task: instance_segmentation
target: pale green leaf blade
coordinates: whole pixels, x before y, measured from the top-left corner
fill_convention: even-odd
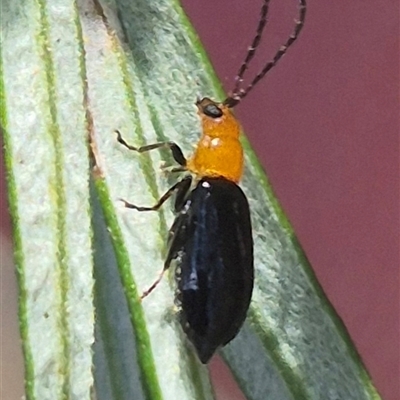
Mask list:
[[[14,228],[15,259],[20,289],[19,314],[25,359],[26,395],[28,399],[89,399],[92,386],[92,352],[94,317],[92,301],[92,266],[89,201],[89,168],[85,114],[83,103],[83,85],[76,9],[72,3],[60,0],[51,2],[13,1],[2,1],[2,32],[1,77],[2,83],[1,122],[5,145],[5,158],[8,171],[9,199]]]

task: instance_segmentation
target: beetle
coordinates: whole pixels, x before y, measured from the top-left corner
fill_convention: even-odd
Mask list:
[[[252,296],[254,276],[253,243],[250,211],[246,196],[238,185],[243,172],[243,150],[239,140],[240,125],[231,111],[276,64],[297,38],[304,24],[306,12],[306,0],[299,0],[299,16],[293,32],[284,44],[246,87],[242,89],[243,76],[260,42],[267,20],[269,0],[263,0],[259,22],[254,39],[238,72],[234,89],[223,102],[217,102],[208,98],[198,99],[196,103],[202,127],[202,133],[192,156],[188,160],[175,142],[163,142],[137,147],[128,144],[117,130],[117,141],[129,149],[140,153],[167,147],[178,165],[172,172],[189,172],[174,185],[152,207],[141,207],[121,199],[125,207],[141,211],[157,211],[171,196],[175,195],[174,209],[176,217],[170,229],[168,239],[168,250],[163,269],[158,278],[142,295],[142,300],[153,291],[175,259],[176,298],[179,308],[179,318],[183,329],[196,350],[201,363],[207,363],[218,348],[227,344],[236,336],[244,322]]]

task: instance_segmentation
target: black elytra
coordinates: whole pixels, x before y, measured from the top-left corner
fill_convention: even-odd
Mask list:
[[[193,344],[202,363],[207,363],[217,349],[231,341],[237,334],[245,319],[251,298],[254,277],[252,232],[248,202],[243,192],[238,185],[222,177],[220,178],[202,178],[193,190],[189,189],[187,183],[190,178],[183,184],[176,197],[176,208],[177,216],[170,231],[169,248],[165,269],[169,268],[170,262],[175,258],[177,262],[175,274],[177,286],[176,298],[179,306],[179,315],[181,324],[189,339]]]

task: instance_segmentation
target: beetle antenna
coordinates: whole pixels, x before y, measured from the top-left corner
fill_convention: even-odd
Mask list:
[[[232,93],[234,94],[238,92],[240,86],[243,81],[243,77],[244,73],[248,68],[250,62],[254,56],[257,48],[259,45],[262,37],[263,31],[266,25],[267,21],[267,16],[269,8],[269,4],[270,0],[264,0],[260,13],[260,17],[258,25],[256,30],[256,34],[251,44],[248,48],[247,54],[245,59],[240,67],[235,79],[236,83]]]
[[[257,28],[257,32],[252,44],[247,54],[246,58],[239,71],[234,89],[232,93],[223,103],[227,106],[231,108],[237,105],[254,87],[278,62],[287,51],[290,46],[294,43],[303,27],[306,14],[306,0],[299,0],[299,16],[298,20],[295,20],[295,27],[293,32],[275,54],[272,60],[267,63],[262,69],[253,79],[245,89],[239,89],[240,84],[243,80],[243,75],[248,66],[249,61],[253,58],[256,48],[260,42],[262,33],[267,21],[266,16],[268,9],[269,0],[264,0],[261,12],[261,17],[260,22]]]

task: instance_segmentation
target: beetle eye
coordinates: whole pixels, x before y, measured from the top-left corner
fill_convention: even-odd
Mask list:
[[[214,104],[207,104],[203,109],[204,114],[212,118],[218,118],[222,117],[223,114],[221,109]]]

